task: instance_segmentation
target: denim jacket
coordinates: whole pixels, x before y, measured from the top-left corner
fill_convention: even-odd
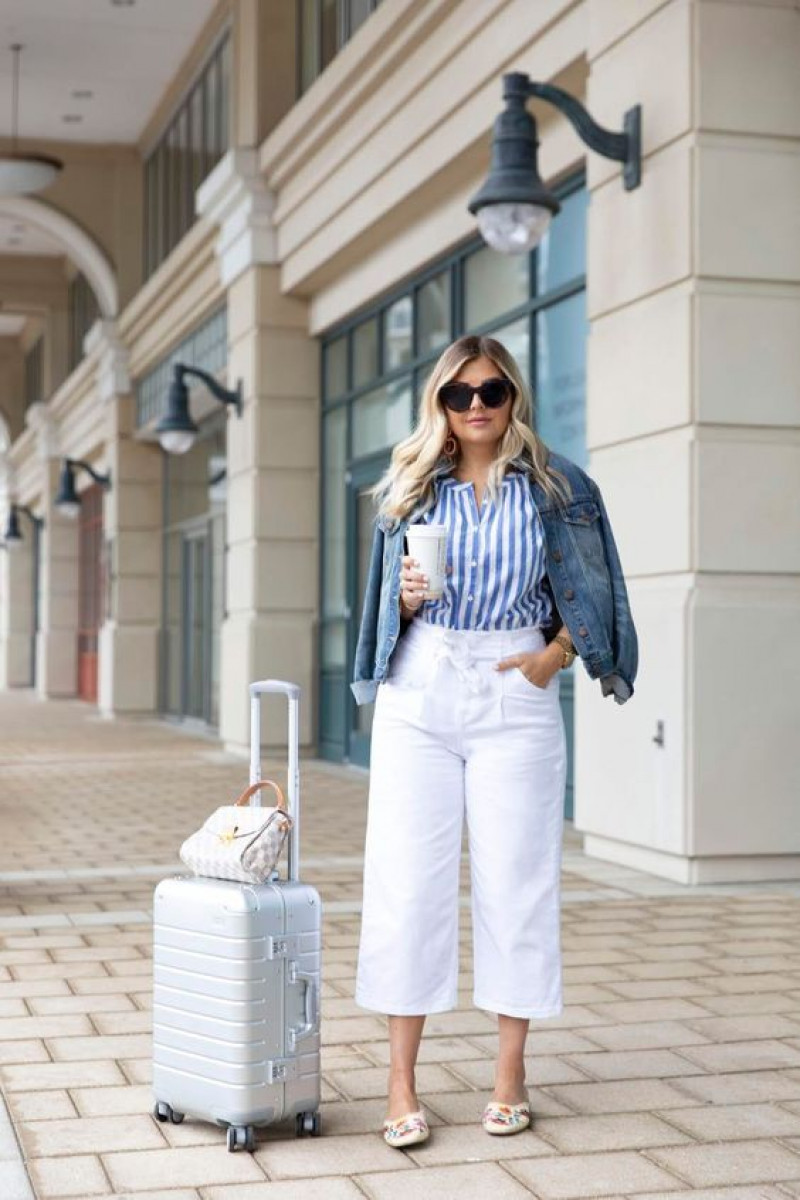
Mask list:
[[[550,450],[548,462],[567,477],[573,494],[565,507],[554,503],[537,481],[530,484],[544,529],[547,567],[543,583],[553,602],[553,621],[543,632],[548,643],[564,623],[590,678],[599,678],[603,697],[612,694],[619,705],[631,697],[638,664],[638,642],[619,556],[599,487],[576,463]],[[400,616],[399,599],[405,529],[426,511],[430,504],[421,503],[406,518],[376,517],[351,689],[359,706],[374,700],[380,683],[386,678],[389,662],[396,643],[411,623]],[[448,473],[452,467],[445,460],[436,471],[436,477]]]

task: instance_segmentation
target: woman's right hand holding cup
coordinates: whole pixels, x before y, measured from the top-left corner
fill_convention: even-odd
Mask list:
[[[401,614],[407,618],[414,616],[424,602],[426,589],[429,581],[418,568],[420,563],[409,555],[404,555],[402,559],[400,600],[401,606]]]

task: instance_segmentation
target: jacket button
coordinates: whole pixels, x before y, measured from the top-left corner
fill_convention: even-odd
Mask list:
[[[582,637],[586,637],[588,632],[587,628],[583,625],[578,628],[578,634]]]
[[[575,594],[573,589],[569,588],[565,590],[565,597],[569,600],[573,599]]]
[[[562,553],[559,549],[555,549],[552,554],[554,561],[558,562],[562,562]]]

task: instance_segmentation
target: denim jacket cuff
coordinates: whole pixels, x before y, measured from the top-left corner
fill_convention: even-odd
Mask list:
[[[633,693],[633,686],[623,676],[615,672],[600,677],[600,681],[603,697],[613,694],[616,703],[623,704]]]

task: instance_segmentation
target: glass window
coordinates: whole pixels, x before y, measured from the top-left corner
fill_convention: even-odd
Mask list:
[[[411,360],[412,354],[413,301],[411,296],[405,296],[389,307],[384,313],[384,370],[389,371],[404,365]]]
[[[542,295],[586,273],[586,212],[588,200],[586,189],[582,188],[562,200],[562,209],[552,221],[547,233],[536,251],[537,294]]]
[[[330,63],[337,53],[339,37],[339,8],[337,0],[321,0],[322,60],[322,70]]]
[[[406,377],[373,390],[356,400],[352,406],[353,432],[353,457],[360,457],[393,445],[408,435],[412,427],[412,396],[411,379]]]
[[[219,65],[220,95],[220,107],[219,138],[215,162],[225,153],[230,143],[230,112],[231,90],[231,40],[228,36],[223,42],[216,55]]]
[[[377,316],[357,326],[353,334],[353,386],[357,388],[370,382],[378,376],[378,320]]]
[[[417,297],[417,353],[424,355],[446,345],[451,339],[452,316],[451,311],[451,274],[448,270],[430,280],[420,287]]]
[[[349,32],[351,36],[356,32],[361,25],[365,22],[374,6],[370,0],[350,0],[350,23]]]
[[[347,388],[347,337],[343,336],[327,345],[324,350],[324,384],[326,400],[333,400],[346,392]]]
[[[300,67],[299,73],[301,90],[305,91],[311,84],[319,73],[317,58],[318,35],[317,28],[317,0],[300,0],[299,9],[300,31],[299,41]]]
[[[317,77],[329,64],[348,39],[367,19],[378,6],[381,0],[296,0],[299,28],[297,43],[298,70],[297,75],[300,92],[306,91]]]
[[[144,165],[144,262],[149,275],[178,243],[194,222],[194,198],[197,187],[225,152],[229,143],[230,83],[230,36],[226,36],[218,46],[193,88],[189,91]]]
[[[43,377],[43,363],[44,339],[41,335],[24,356],[24,390],[26,407],[44,400]]]
[[[205,74],[203,82],[205,116],[204,131],[204,167],[203,178],[213,167],[217,158],[217,149],[220,139],[219,116],[219,74],[216,66],[216,62],[212,62]]]
[[[346,491],[345,482],[346,460],[346,431],[347,409],[342,407],[326,415],[324,423],[324,460],[323,503],[325,515],[323,561],[324,565],[323,592],[324,598],[323,618],[343,616],[346,603],[345,563],[346,559]]]
[[[465,312],[467,330],[483,326],[529,300],[529,255],[504,255],[493,250],[487,246],[470,255],[465,264]]]
[[[176,122],[176,134],[178,177],[177,199],[178,203],[178,236],[181,238],[194,221],[194,195],[192,184],[189,136],[189,109],[187,105],[181,111]]]
[[[586,316],[585,290],[539,312],[536,317],[536,363],[537,395],[535,399],[536,429],[547,445],[585,467],[586,463],[586,422],[585,403],[586,381],[586,349],[588,334],[588,324]]]
[[[69,284],[68,293],[69,338],[68,353],[68,367],[71,372],[84,357],[83,341],[86,335],[98,317],[99,311],[94,294],[88,282],[80,272]]]
[[[502,343],[514,358],[526,383],[530,386],[530,318],[526,316],[519,320],[492,331],[492,336]]]
[[[152,246],[156,255],[149,267],[154,271],[166,253],[167,239],[167,146],[162,143],[155,152],[154,161],[156,180],[155,192],[156,196],[156,202],[150,214],[146,214],[146,221],[145,228],[151,229],[152,235]]]
[[[196,191],[205,175],[204,162],[205,127],[204,104],[204,88],[198,84],[192,91],[190,102],[191,153],[191,164],[192,192]]]

